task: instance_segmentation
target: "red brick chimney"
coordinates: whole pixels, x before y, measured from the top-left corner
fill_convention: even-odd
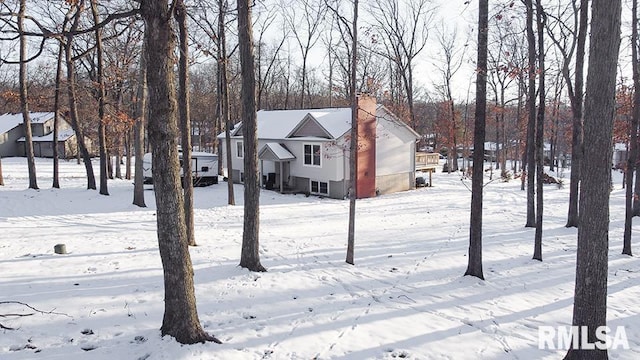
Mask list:
[[[358,134],[357,180],[356,187],[356,197],[361,198],[376,197],[376,98],[368,95],[362,94],[357,96],[357,104],[358,110],[357,114]]]

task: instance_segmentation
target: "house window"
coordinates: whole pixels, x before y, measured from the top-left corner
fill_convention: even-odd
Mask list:
[[[327,182],[323,182],[312,180],[311,181],[311,193],[328,195],[328,184]]]
[[[304,164],[312,166],[321,166],[321,150],[320,145],[304,144]]]
[[[238,141],[237,144],[237,157],[239,158],[243,158],[244,156],[244,148],[243,143],[242,141]]]

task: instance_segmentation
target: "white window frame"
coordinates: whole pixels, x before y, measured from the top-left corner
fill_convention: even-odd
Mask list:
[[[310,180],[309,187],[310,193],[314,194],[323,195],[329,195],[329,182],[322,181],[316,180]],[[326,184],[326,192],[322,192],[321,189],[322,188],[321,184]],[[313,191],[313,182],[317,183],[317,191]]]
[[[244,158],[244,146],[243,141],[238,141],[236,144],[236,154],[237,158],[242,159]]]
[[[317,167],[322,167],[322,146],[319,144],[318,144],[307,143],[303,144],[303,162],[304,166]],[[306,150],[307,146],[311,147],[310,159],[310,163],[307,163],[307,154]],[[318,164],[314,164],[315,155],[314,148],[314,147],[318,147]]]

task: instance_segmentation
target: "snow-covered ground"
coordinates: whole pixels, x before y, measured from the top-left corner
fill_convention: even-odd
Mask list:
[[[526,195],[517,179],[507,183],[494,181],[485,187],[483,240],[485,281],[463,276],[467,261],[470,192],[458,174],[434,174],[434,187],[357,201],[356,240],[356,266],[345,265],[348,201],[280,194],[266,190],[261,193],[260,254],[267,273],[251,273],[238,267],[242,234],[242,187],[235,186],[237,206],[226,205],[226,183],[195,189],[195,228],[198,246],[191,248],[200,320],[208,331],[224,342],[220,345],[211,343],[183,346],[159,333],[163,312],[163,278],[157,244],[153,191],[145,191],[148,208],[132,206],[132,181],[110,180],[108,197],[87,189],[83,164],[61,161],[61,189],[51,189],[51,160],[37,158],[38,190],[29,190],[24,158],[3,158],[2,163],[5,185],[0,187],[0,324],[16,330],[0,330],[0,359],[520,359],[560,359],[565,350],[538,349],[538,326],[558,327],[571,325],[577,230],[565,228],[569,187],[545,186],[543,262],[532,261],[534,229],[524,227]],[[624,192],[617,172],[611,202],[608,326],[623,327],[631,349],[609,350],[611,359],[640,359],[640,263],[637,257],[620,256],[624,221]],[[69,254],[55,255],[53,247],[64,242]],[[634,228],[634,253],[640,252],[638,224]],[[35,311],[11,301],[23,302],[45,313]],[[20,317],[10,314],[34,314]]]

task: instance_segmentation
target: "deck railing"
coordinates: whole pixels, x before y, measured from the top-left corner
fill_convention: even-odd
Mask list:
[[[416,169],[424,169],[435,168],[439,163],[439,153],[432,153],[416,152]]]

